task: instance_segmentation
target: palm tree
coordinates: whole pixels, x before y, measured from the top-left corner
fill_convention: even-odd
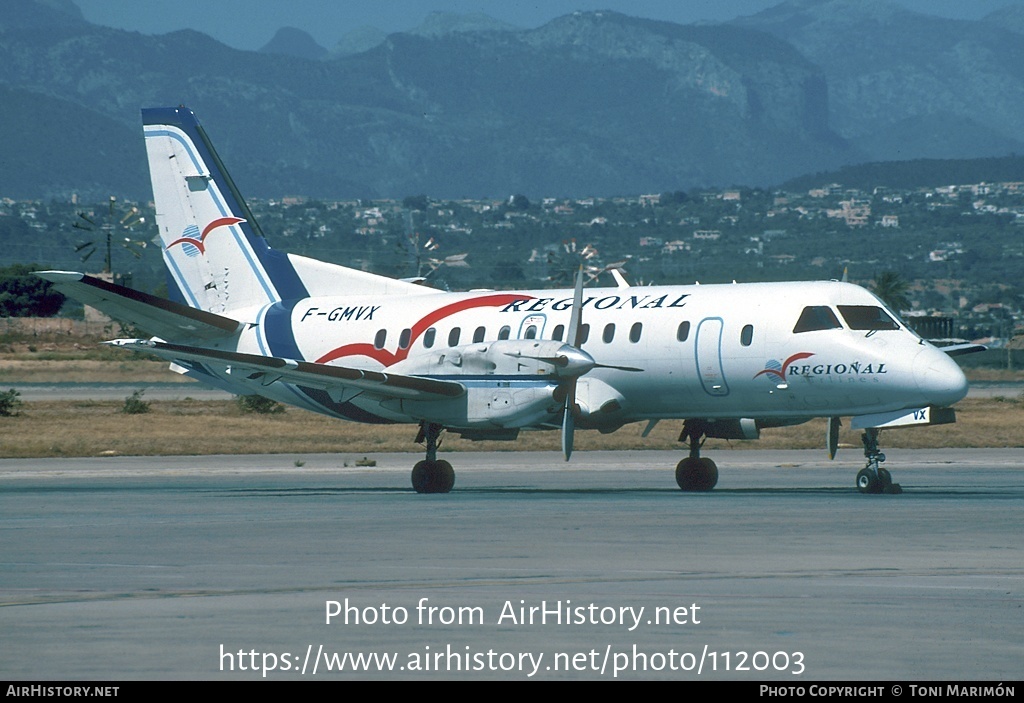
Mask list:
[[[869,289],[892,309],[897,312],[911,309],[912,304],[908,295],[910,285],[895,271],[886,271],[877,275]]]

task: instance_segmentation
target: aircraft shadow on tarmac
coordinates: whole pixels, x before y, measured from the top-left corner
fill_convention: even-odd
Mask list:
[[[679,499],[692,499],[750,495],[779,496],[854,496],[860,499],[861,495],[855,487],[766,487],[720,488],[707,492],[682,492],[675,488],[629,487],[585,487],[571,488],[555,487],[547,488],[516,485],[461,488],[428,500],[442,501],[456,499],[460,496],[599,496],[603,495],[658,496],[672,496]],[[286,488],[264,487],[202,489],[201,492],[242,496],[301,497],[354,495],[398,495],[415,496],[419,495],[402,486],[361,487],[355,486],[321,486],[317,487]],[[920,487],[908,489],[903,495],[938,497],[947,496],[986,495],[1001,495],[991,490]]]

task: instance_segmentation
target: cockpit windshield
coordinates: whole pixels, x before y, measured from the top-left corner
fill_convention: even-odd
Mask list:
[[[868,330],[872,331],[885,330],[899,330],[899,325],[885,310],[878,306],[862,305],[838,305],[839,312],[850,328],[854,330]]]
[[[833,329],[841,328],[841,325],[835,314],[829,306],[809,306],[804,308],[793,330],[794,333]]]

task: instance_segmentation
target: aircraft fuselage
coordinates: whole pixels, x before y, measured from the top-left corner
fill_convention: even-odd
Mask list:
[[[584,348],[600,365],[641,367],[641,373],[596,367],[579,380],[578,400],[584,413],[580,427],[614,425],[640,420],[695,417],[797,420],[817,416],[858,415],[957,402],[966,392],[966,380],[956,363],[893,319],[874,329],[852,329],[841,309],[883,309],[877,298],[858,286],[833,281],[586,289],[583,299]],[[440,293],[416,296],[319,297],[279,302],[248,312],[254,323],[237,340],[235,351],[460,381],[479,392],[522,394],[528,389],[545,388],[548,398],[557,381],[546,368],[504,370],[470,362],[472,357],[500,341],[566,340],[573,290],[533,290],[513,292]],[[357,394],[349,398],[334,398],[289,384],[261,385],[221,374],[221,381],[244,386],[236,392],[274,392],[281,400],[340,417],[387,422],[414,422],[424,415],[422,403],[382,401]],[[829,308],[839,324],[824,329],[793,330],[807,308]],[[466,427],[527,426],[519,416],[494,414],[463,418]],[[546,426],[552,418],[526,413],[534,425]]]

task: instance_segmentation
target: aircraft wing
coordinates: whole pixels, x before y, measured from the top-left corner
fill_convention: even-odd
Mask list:
[[[77,272],[57,271],[42,271],[34,274],[54,283],[59,291],[116,319],[131,323],[159,337],[168,338],[188,337],[193,339],[206,340],[232,336],[243,327],[243,323],[230,318],[194,308]]]
[[[939,350],[944,352],[948,355],[952,357],[979,352],[986,351],[988,347],[980,344],[965,343],[946,346],[939,346]]]
[[[457,382],[331,365],[162,342],[153,340],[119,339],[106,343],[111,345],[156,355],[174,362],[188,361],[227,367],[229,374],[267,385],[279,381],[307,387],[322,389],[334,394],[345,395],[354,392],[367,392],[382,398],[421,399],[440,399],[457,397],[465,394],[465,387]]]

